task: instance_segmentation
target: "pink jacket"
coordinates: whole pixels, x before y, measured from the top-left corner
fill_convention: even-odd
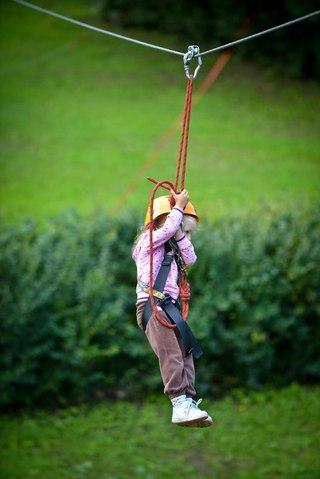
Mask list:
[[[162,227],[153,232],[154,255],[153,284],[157,276],[165,253],[164,247],[164,243],[174,236],[181,224],[183,216],[183,210],[175,206],[168,215],[165,222]],[[149,286],[150,265],[149,250],[149,231],[147,230],[141,234],[141,235],[133,252],[132,257],[136,264],[137,268],[137,285],[136,289],[137,295],[137,303],[148,300],[148,294],[141,289]],[[179,288],[177,283],[178,279],[178,270],[176,262],[172,261],[171,267],[164,290],[164,292],[170,294],[173,299],[177,299],[179,295]],[[186,236],[177,241],[181,254],[182,258],[186,265],[190,265],[194,263],[197,258],[192,244]]]

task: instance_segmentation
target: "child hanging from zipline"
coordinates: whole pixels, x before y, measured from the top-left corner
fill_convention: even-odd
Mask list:
[[[164,386],[164,392],[170,399],[173,407],[172,412],[172,424],[199,427],[207,427],[212,425],[212,420],[206,411],[202,411],[198,406],[201,400],[195,402],[195,372],[193,356],[199,357],[202,352],[186,323],[177,309],[179,293],[179,279],[184,268],[193,264],[197,258],[190,240],[191,234],[197,226],[198,219],[195,209],[189,201],[188,191],[184,190],[178,195],[171,191],[175,204],[171,210],[170,200],[168,196],[162,196],[155,199],[153,205],[153,274],[152,285],[157,311],[155,312],[150,305],[149,287],[150,277],[150,244],[149,240],[150,206],[147,212],[144,229],[138,236],[134,243],[132,255],[137,267],[137,318],[138,326],[145,331],[146,336],[159,361],[160,370]]]

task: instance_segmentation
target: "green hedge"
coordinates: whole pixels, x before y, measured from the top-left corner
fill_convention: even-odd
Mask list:
[[[106,397],[136,396],[149,391],[161,391],[157,361],[135,321],[135,266],[129,257],[139,218],[133,213],[118,219],[112,219],[101,213],[85,218],[68,211],[44,227],[29,221],[18,227],[1,226],[0,236],[1,313],[0,364],[1,407],[9,407],[62,404]],[[319,222],[320,204],[305,214],[287,213],[268,221],[224,219],[211,226],[202,225],[195,238],[198,261],[189,274],[193,289],[190,322],[206,353],[198,362],[198,386],[201,393],[218,393],[232,387],[242,386],[256,388],[266,384],[280,386],[294,381],[313,382],[319,379],[317,364],[319,354],[320,229]]]

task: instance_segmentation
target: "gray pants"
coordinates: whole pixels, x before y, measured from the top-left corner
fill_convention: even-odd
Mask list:
[[[152,315],[148,321],[145,333],[150,344],[159,361],[160,372],[164,386],[164,392],[170,399],[185,394],[190,397],[196,396],[196,391],[194,386],[195,378],[195,371],[192,353],[185,357],[183,344],[178,331],[175,329],[165,327]],[[145,303],[137,305],[137,321],[138,325],[142,330],[142,316]],[[165,321],[167,318],[163,311],[158,311]]]

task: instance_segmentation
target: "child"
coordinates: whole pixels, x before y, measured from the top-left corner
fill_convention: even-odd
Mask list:
[[[199,427],[207,427],[212,425],[212,419],[206,412],[201,410],[198,406],[201,400],[197,402],[192,398],[197,394],[194,386],[195,378],[194,362],[192,354],[187,355],[182,338],[177,328],[168,328],[161,324],[153,313],[145,325],[144,310],[149,297],[150,251],[148,225],[150,221],[150,212],[148,209],[144,229],[137,238],[133,247],[132,255],[137,267],[137,321],[140,328],[144,329],[148,340],[159,361],[160,370],[164,386],[164,392],[170,399],[173,407],[171,423]],[[154,223],[153,242],[154,260],[153,283],[157,277],[165,254],[165,243],[173,239],[178,247],[181,258],[186,266],[193,264],[197,259],[190,239],[192,231],[196,228],[198,219],[195,211],[189,200],[188,192],[184,189],[179,195],[171,191],[175,201],[175,206],[171,209],[168,195],[156,198],[154,202]],[[179,295],[178,276],[178,263],[173,259],[165,285],[163,293],[171,297],[172,302],[176,301]],[[160,306],[157,306],[161,318],[169,323],[167,316]]]

